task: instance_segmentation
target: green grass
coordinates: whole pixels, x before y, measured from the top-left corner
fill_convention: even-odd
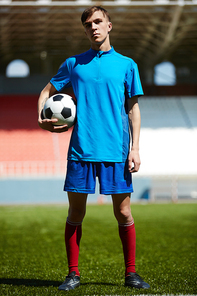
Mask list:
[[[136,259],[137,271],[152,287],[148,290],[137,290],[124,287],[124,267],[121,243],[118,234],[118,228],[113,213],[111,205],[88,205],[87,212],[83,225],[83,234],[81,245],[79,264],[81,275],[81,286],[75,290],[70,292],[58,291],[57,287],[63,280],[68,271],[67,266],[64,242],[64,226],[67,214],[67,206],[4,206],[0,207],[1,238],[0,249],[1,256],[0,295],[72,295],[110,295],[165,294],[197,294],[197,251],[196,247],[197,221],[197,204],[149,204],[147,205],[132,205],[132,211],[135,221],[137,237],[137,250]]]

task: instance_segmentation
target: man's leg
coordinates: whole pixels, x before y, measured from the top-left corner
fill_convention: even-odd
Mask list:
[[[131,272],[135,273],[135,260],[136,240],[135,227],[130,207],[130,196],[129,192],[124,194],[116,194],[112,195],[114,214],[118,222],[119,230],[119,235],[122,243],[124,256],[126,270],[125,271],[125,276],[127,276],[129,272]]]
[[[75,288],[80,285],[80,274],[78,269],[79,247],[82,234],[82,222],[85,215],[86,209],[87,194],[78,193],[72,192],[68,192],[69,207],[65,230],[65,242],[67,254],[68,264],[69,270],[69,274],[63,284],[59,286],[59,290],[70,290]]]
[[[151,287],[145,281],[136,273],[135,268],[135,261],[136,241],[136,237],[134,221],[131,213],[130,202],[130,193],[125,193],[123,194],[113,194],[112,197],[113,202],[114,214],[118,222],[119,226],[119,235],[122,243],[125,263],[125,285],[130,287],[147,289]]]
[[[72,192],[68,192],[69,208],[68,213],[68,217],[66,222],[65,235],[65,242],[67,254],[69,271],[69,275],[74,270],[79,277],[78,263],[79,251],[79,246],[82,234],[82,222],[85,215],[86,209],[87,194],[78,193]]]

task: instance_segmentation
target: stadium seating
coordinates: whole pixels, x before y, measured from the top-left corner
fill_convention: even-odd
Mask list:
[[[30,95],[26,96],[2,96],[0,99],[1,103],[0,118],[0,175],[23,175],[44,173],[44,174],[48,173],[52,174],[65,172],[65,164],[67,155],[67,151],[71,133],[71,130],[62,134],[54,134],[40,129],[37,123],[37,96]]]
[[[197,108],[197,101],[196,97],[171,97],[141,97],[139,100],[140,107],[142,120],[142,128],[149,128],[153,129],[158,128],[188,128],[197,127],[197,118],[196,114]]]
[[[21,175],[45,175],[64,174],[67,155],[67,151],[72,130],[61,134],[50,133],[40,129],[37,123],[37,104],[38,96],[34,95],[20,96],[18,95],[0,96],[1,105],[0,112],[0,176]],[[147,137],[152,140],[156,137],[160,139],[165,138],[172,139],[176,134],[177,140],[174,145],[173,150],[178,160],[177,152],[179,154],[181,137],[187,129],[187,139],[192,145],[191,149],[195,150],[195,136],[197,124],[197,118],[196,114],[197,106],[197,102],[196,97],[140,97],[139,102],[142,117],[141,148],[143,163],[141,172],[149,172],[145,167],[148,159],[147,155],[150,148],[147,148]],[[157,143],[160,150],[158,153],[162,154],[165,149],[161,143]],[[153,155],[156,159],[160,155]],[[148,170],[151,165],[147,163]]]

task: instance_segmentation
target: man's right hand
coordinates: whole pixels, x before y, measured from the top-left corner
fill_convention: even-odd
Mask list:
[[[43,129],[51,132],[60,133],[67,131],[68,131],[68,125],[62,125],[60,126],[52,124],[58,121],[57,119],[39,119],[38,121],[38,125]]]
[[[68,125],[64,125],[60,126],[52,124],[58,121],[57,119],[45,119],[43,115],[43,111],[44,105],[48,98],[55,94],[56,90],[54,86],[49,82],[43,90],[42,90],[38,100],[38,123],[39,127],[43,129],[51,132],[60,133],[67,131],[68,131]]]

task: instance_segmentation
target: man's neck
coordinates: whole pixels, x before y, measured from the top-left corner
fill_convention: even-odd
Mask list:
[[[92,49],[98,51],[109,51],[111,48],[110,42],[104,42],[100,44],[98,44],[92,43],[91,46]],[[106,39],[105,41],[107,41]]]

